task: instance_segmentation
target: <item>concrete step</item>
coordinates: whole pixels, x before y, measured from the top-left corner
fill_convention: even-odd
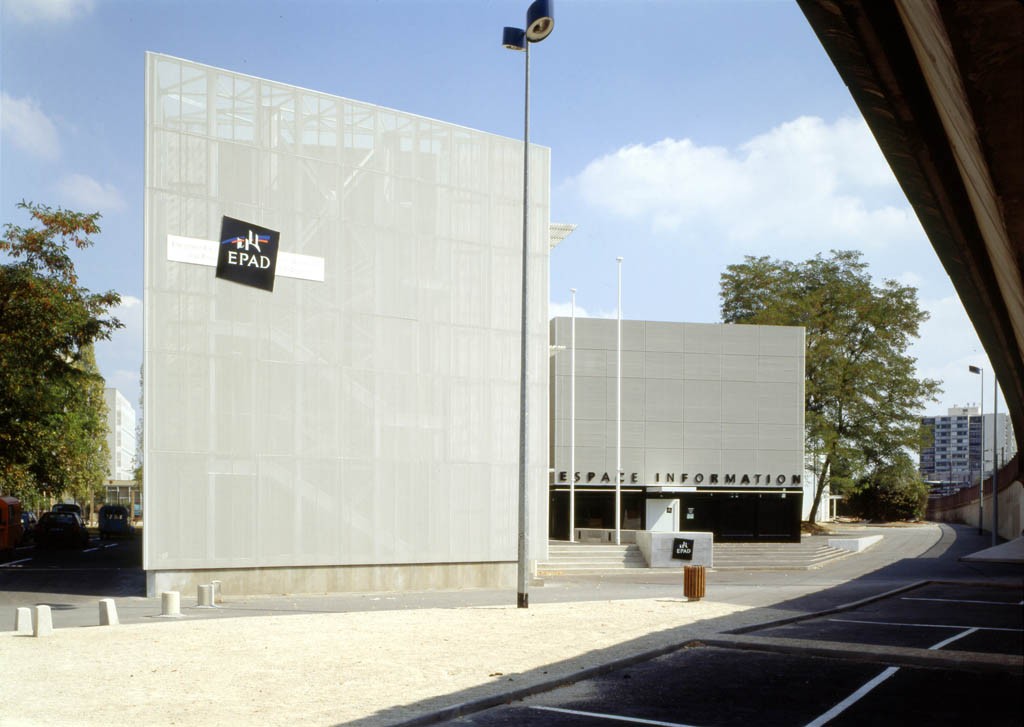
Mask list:
[[[560,575],[578,573],[620,572],[625,569],[646,568],[647,564],[638,546],[634,544],[622,545],[602,545],[554,543],[549,546],[549,556],[547,561],[538,563],[537,570],[539,576]]]
[[[713,547],[713,571],[741,570],[809,570],[850,555],[852,551],[830,546],[826,537],[807,536],[800,543],[715,543]],[[537,564],[538,576],[607,573],[621,572],[626,569],[647,568],[646,563],[637,545],[570,543],[561,541],[549,543],[549,560]]]

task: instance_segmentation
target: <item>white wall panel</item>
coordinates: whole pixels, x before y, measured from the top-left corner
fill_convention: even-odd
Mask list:
[[[522,142],[151,53],[147,57],[146,193],[146,569],[510,561],[516,558]],[[216,279],[212,268],[167,260],[167,235],[217,240],[223,214],[281,231],[280,250],[323,258],[324,282],[277,278],[273,294]],[[546,304],[530,308],[530,429],[533,542],[546,543],[548,392]],[[531,299],[547,301],[548,149],[531,147]],[[605,385],[602,367],[598,417],[603,428]]]

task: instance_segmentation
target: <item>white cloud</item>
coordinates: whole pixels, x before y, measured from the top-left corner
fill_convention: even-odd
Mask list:
[[[0,133],[15,146],[38,158],[50,161],[56,160],[60,154],[60,144],[56,126],[39,107],[36,101],[30,98],[15,98],[4,93],[0,97]]]
[[[63,197],[67,199],[71,206],[84,211],[98,211],[105,214],[109,212],[123,209],[125,205],[124,199],[118,190],[113,185],[103,184],[86,175],[76,174],[71,174],[63,177],[58,183],[58,190]]]
[[[817,117],[800,117],[761,134],[732,150],[717,146],[701,147],[688,139],[666,139],[650,145],[632,145],[595,160],[566,185],[591,207],[625,219],[647,221],[653,233],[680,235],[705,242],[729,243],[750,253],[762,250],[775,254],[787,252],[787,245],[813,241],[821,247],[879,247],[920,234],[919,225],[865,123],[859,119],[841,119],[830,125]]]
[[[9,11],[13,18],[25,23],[40,22],[58,22],[71,20],[79,16],[91,13],[95,6],[94,0],[4,0],[5,10]]]
[[[549,318],[562,317],[570,317],[572,314],[572,305],[570,300],[566,302],[553,302],[549,303]],[[575,310],[576,317],[581,318],[591,317],[584,307],[576,303]]]

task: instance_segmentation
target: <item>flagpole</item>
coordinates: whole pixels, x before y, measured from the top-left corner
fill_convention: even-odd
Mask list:
[[[574,542],[575,504],[575,379],[575,325],[576,321],[575,302],[576,289],[574,287],[571,291],[571,341],[570,364],[571,369],[570,376],[570,450],[569,483],[569,542]]]
[[[622,471],[621,458],[621,389],[622,377],[621,373],[622,361],[622,280],[621,273],[623,257],[617,257],[618,283],[617,328],[617,365],[616,369],[617,379],[617,419],[616,452],[615,510],[615,541],[617,545],[621,544],[621,475]]]

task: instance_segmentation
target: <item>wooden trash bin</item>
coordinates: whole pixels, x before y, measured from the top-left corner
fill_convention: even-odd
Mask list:
[[[684,566],[684,596],[689,600],[699,600],[705,596],[705,589],[706,585],[705,576],[705,566]]]

